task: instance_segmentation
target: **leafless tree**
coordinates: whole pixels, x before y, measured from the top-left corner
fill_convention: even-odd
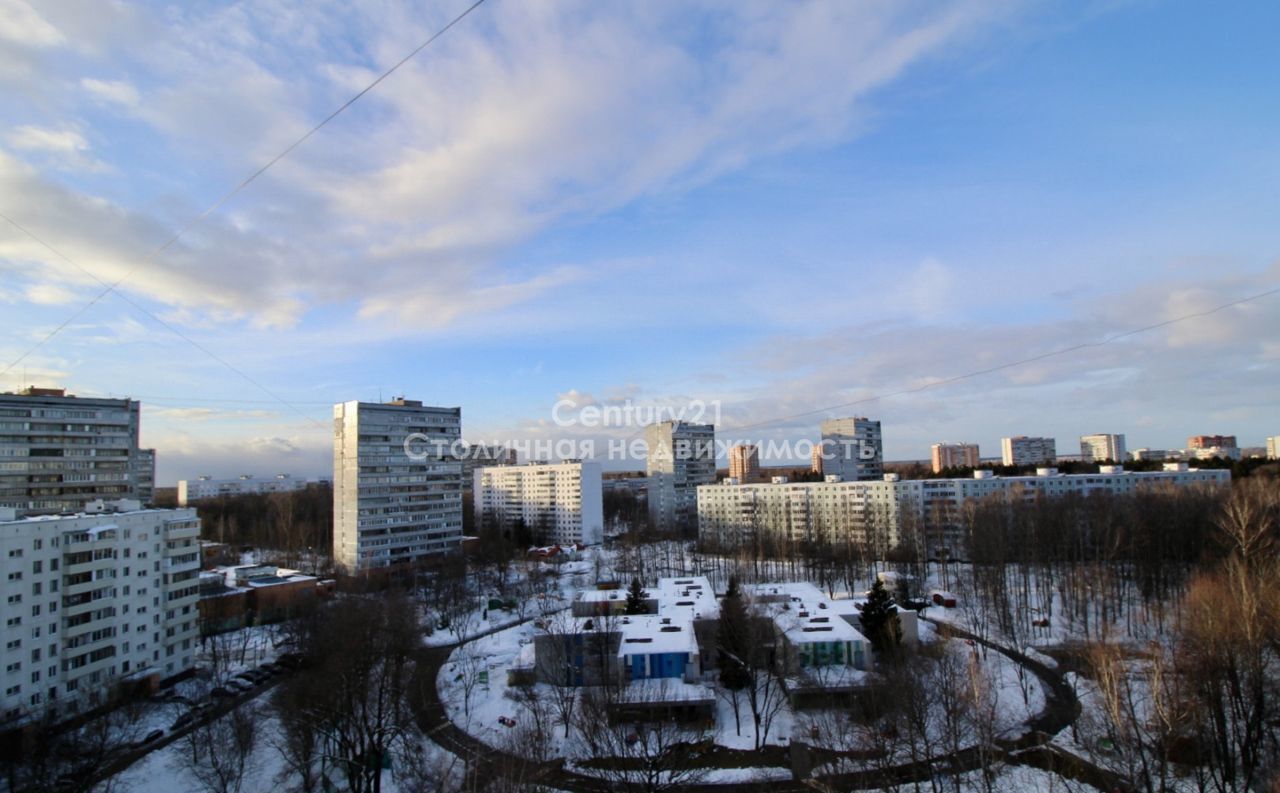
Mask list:
[[[707,777],[709,769],[700,761],[699,752],[710,743],[708,730],[695,726],[683,725],[669,719],[642,723],[615,723],[611,716],[610,699],[601,688],[584,690],[578,729],[581,740],[593,758],[592,766],[616,787],[636,787],[649,793],[679,790],[698,783]]]
[[[224,716],[198,725],[179,740],[180,747],[175,762],[195,788],[206,793],[238,793],[242,790],[246,777],[253,770],[253,753],[257,730],[258,715],[249,706],[240,706]]]

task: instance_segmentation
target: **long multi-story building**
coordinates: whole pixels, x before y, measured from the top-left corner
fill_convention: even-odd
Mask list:
[[[883,450],[881,422],[863,417],[849,417],[824,420],[821,425],[823,456],[822,473],[827,476],[836,475],[843,481],[874,480],[883,476]]]
[[[67,395],[63,389],[28,388],[21,392],[0,394],[0,507],[13,507],[23,514],[50,514],[81,509],[93,500],[129,498],[149,502],[154,478],[154,451],[139,449],[140,404],[130,399],[81,398]]]
[[[200,500],[229,496],[289,492],[305,489],[309,482],[305,479],[292,477],[288,474],[279,474],[271,478],[259,479],[247,474],[233,479],[215,479],[209,476],[201,476],[194,480],[179,480],[178,485],[178,502],[181,507]]]
[[[351,574],[456,550],[462,537],[462,464],[453,453],[461,433],[461,407],[424,407],[420,401],[399,398],[387,403],[345,402],[334,406],[334,525],[333,554],[335,562]]]
[[[1093,461],[1098,462],[1109,461],[1119,463],[1124,462],[1126,458],[1125,434],[1096,433],[1080,437],[1081,460],[1085,462]]]
[[[479,468],[475,470],[473,494],[477,525],[502,532],[505,536],[514,537],[522,526],[540,544],[572,544],[597,545],[603,541],[602,474],[600,463],[568,461],[559,463],[531,463],[526,465]]]
[[[938,443],[931,446],[931,460],[933,473],[938,473],[949,468],[976,468],[980,461],[979,448],[978,444],[960,443]]]
[[[747,483],[757,481],[760,476],[759,456],[758,447],[752,444],[741,444],[731,447],[729,455],[729,476],[742,482]]]
[[[681,421],[664,421],[646,427],[647,458],[646,470],[649,480],[647,503],[651,520],[660,531],[697,531],[697,487],[716,482],[716,456],[714,426],[709,424],[697,424]]]
[[[1266,457],[1273,460],[1280,459],[1280,435],[1275,436],[1266,437]]]
[[[790,483],[779,477],[771,484],[741,484],[732,480],[698,488],[699,536],[723,547],[734,547],[766,537],[780,541],[833,544],[859,544],[878,555],[908,543],[917,543],[932,557],[944,550],[954,555],[961,546],[961,509],[967,501],[1000,494],[1012,497],[1059,496],[1071,493],[1086,495],[1096,492],[1131,493],[1140,488],[1172,484],[1177,486],[1220,485],[1230,482],[1229,470],[1191,470],[1184,464],[1173,463],[1156,472],[1125,472],[1121,466],[1102,466],[1099,473],[1062,475],[1054,468],[1042,468],[1033,476],[998,477],[985,470],[975,471],[973,478],[904,480],[887,473],[881,481],[844,482],[831,475],[821,483]]]
[[[0,510],[0,558],[4,559],[5,578],[0,583],[3,596],[4,643],[0,650],[0,721],[9,722],[40,713],[51,705],[64,714],[101,700],[121,680],[159,682],[193,668],[197,642],[200,557],[198,543],[200,523],[193,509],[149,510],[132,500],[88,503],[84,512],[73,515],[18,517],[12,507]]]
[[[1002,452],[1002,462],[1004,466],[1053,464],[1056,460],[1056,443],[1054,438],[1046,437],[1015,436],[1002,438],[1001,444]]]

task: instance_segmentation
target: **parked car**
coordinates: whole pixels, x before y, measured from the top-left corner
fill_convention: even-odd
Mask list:
[[[219,698],[229,698],[235,696],[229,689],[224,686],[218,686],[213,688],[210,693],[212,697]]]
[[[248,681],[236,679],[228,680],[223,686],[230,691],[238,693],[250,690],[253,688],[253,684]]]
[[[164,736],[164,730],[157,729],[147,734],[142,741],[143,744],[149,744]]]
[[[196,719],[198,711],[193,710],[180,714],[172,724],[170,730],[177,730],[186,726]]]

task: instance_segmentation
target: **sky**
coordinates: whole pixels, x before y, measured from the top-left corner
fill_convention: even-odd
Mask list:
[[[1086,432],[1125,432],[1129,447],[1181,448],[1190,433],[1236,434],[1247,447],[1280,432],[1280,294],[1100,344],[1108,338],[1280,287],[1280,89],[1273,37],[1280,6],[1259,1],[1212,8],[1194,2],[903,2],[710,0],[700,3],[489,0],[223,204],[216,202],[466,8],[467,2],[402,3],[379,0],[150,3],[0,2],[0,235],[0,391],[32,384],[143,401],[143,444],[157,448],[159,485],[198,475],[331,474],[332,403],[400,397],[462,408],[464,436],[474,441],[561,442],[608,457],[606,444],[639,437],[640,426],[589,426],[590,408],[632,406],[710,420],[723,441],[813,441],[822,418],[858,414],[882,420],[886,459],[924,459],[934,441],[973,441],[995,456],[1002,435],[1050,435],[1070,454]],[[950,378],[1082,345],[1081,349],[957,381]],[[614,454],[608,468],[643,468]]]

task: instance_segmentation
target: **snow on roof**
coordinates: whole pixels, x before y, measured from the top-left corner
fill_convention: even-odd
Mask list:
[[[857,610],[852,600],[833,601],[814,585],[807,582],[750,584],[743,587],[744,592],[755,599],[773,620],[778,629],[792,644],[824,642],[866,641],[865,637],[850,623],[850,619],[856,619]]]
[[[619,655],[643,655],[661,653],[685,653],[696,654],[699,650],[690,617],[652,615],[619,616],[614,622],[622,637]]]
[[[683,577],[667,577],[658,579],[657,594],[660,616],[680,616],[693,619],[716,618],[719,613],[719,603],[709,579],[704,576],[687,576]]]

